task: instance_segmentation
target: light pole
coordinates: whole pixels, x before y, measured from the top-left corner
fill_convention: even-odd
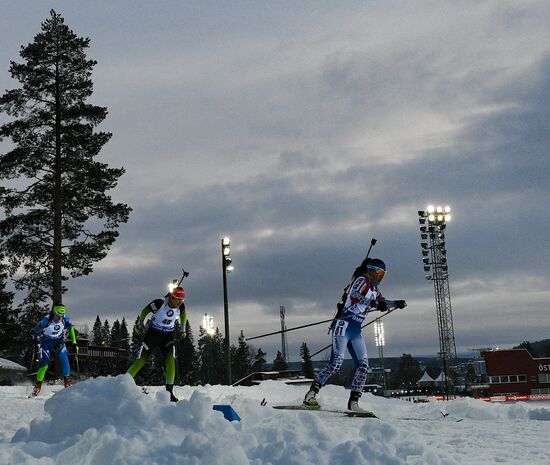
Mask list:
[[[225,340],[225,347],[227,382],[228,385],[232,385],[230,348],[229,321],[228,303],[227,284],[227,273],[231,272],[234,268],[232,264],[232,260],[230,256],[230,240],[228,236],[221,238],[222,262],[223,285],[224,305]]]
[[[426,211],[418,211],[421,237],[422,258],[426,279],[433,281],[438,324],[440,349],[439,354],[442,361],[443,368],[446,398],[449,399],[453,377],[451,371],[452,365],[456,363],[456,351],[448,274],[447,252],[445,246],[445,232],[447,224],[451,219],[451,207],[433,206],[428,206]]]
[[[212,341],[212,337],[215,333],[213,317],[205,313],[202,321],[202,325],[207,335],[207,344],[206,348],[207,354],[207,380],[211,385],[212,379],[211,373],[212,363],[212,352],[211,347]]]
[[[374,323],[375,339],[375,343],[378,348],[379,353],[379,357],[381,364],[383,379],[384,397],[386,394],[386,378],[384,362],[384,355],[383,351],[385,344],[384,327],[384,323],[378,317]]]

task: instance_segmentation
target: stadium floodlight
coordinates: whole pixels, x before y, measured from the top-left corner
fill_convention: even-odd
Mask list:
[[[230,344],[229,325],[228,295],[227,288],[227,274],[234,270],[234,266],[232,264],[232,259],[230,256],[231,249],[230,248],[230,237],[225,236],[221,239],[222,263],[223,289],[224,307],[225,338],[225,356],[227,380],[228,385],[232,385],[231,364]]]
[[[213,316],[209,315],[206,312],[202,320],[202,326],[205,331],[209,336],[213,336],[215,333],[215,329]]]
[[[420,226],[422,261],[426,279],[433,282],[438,323],[440,350],[445,375],[450,381],[452,367],[456,360],[456,348],[454,335],[448,278],[448,264],[445,240],[445,233],[447,224],[451,219],[451,206],[431,205],[424,211],[418,210]],[[446,381],[445,390],[448,398],[451,385],[449,381]],[[421,220],[427,218],[428,222],[427,230]]]

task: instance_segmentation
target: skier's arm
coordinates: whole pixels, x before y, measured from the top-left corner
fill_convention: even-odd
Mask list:
[[[183,340],[186,336],[186,328],[187,318],[185,306],[183,303],[180,307],[180,324],[181,332],[180,336]]]
[[[48,317],[44,317],[38,324],[35,328],[32,333],[32,340],[36,340],[42,332],[44,328],[48,325]]]
[[[73,344],[74,345],[76,345],[76,335],[74,327],[71,325],[69,332],[69,336],[71,341]]]
[[[377,304],[377,309],[381,311],[385,311],[397,309],[397,308],[401,309],[406,307],[407,305],[405,300],[390,300],[386,299],[380,295]]]
[[[350,289],[349,294],[350,299],[353,305],[354,304],[369,305],[370,299],[365,297],[365,287],[370,286],[369,282],[363,277],[360,277],[355,280]]]
[[[141,310],[139,317],[139,321],[142,323],[143,323],[148,314],[152,312],[152,309],[150,304],[149,304]]]

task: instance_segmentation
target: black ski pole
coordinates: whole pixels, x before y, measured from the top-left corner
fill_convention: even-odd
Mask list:
[[[77,376],[79,382],[81,379],[79,363],[78,352],[76,348],[75,349],[75,359],[77,371]]]
[[[264,334],[248,338],[244,338],[248,341],[255,339],[256,339],[286,332],[295,330],[320,324],[325,323],[332,321],[332,318],[328,319],[317,322],[299,326],[297,327],[290,328],[285,330],[281,330]]]

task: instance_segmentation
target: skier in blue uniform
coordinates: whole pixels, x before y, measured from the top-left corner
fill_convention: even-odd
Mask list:
[[[176,287],[163,299],[156,299],[141,310],[138,323],[134,327],[134,335],[139,336],[145,333],[138,357],[129,368],[127,372],[133,377],[141,370],[148,360],[151,351],[157,347],[161,349],[164,358],[165,368],[166,389],[170,394],[170,401],[177,403],[178,399],[173,393],[173,388],[175,377],[175,353],[174,336],[176,319],[180,321],[181,334],[179,338],[184,339],[187,319],[184,301],[186,291],[181,287]],[[152,312],[146,330],[143,323],[147,315]]]
[[[49,364],[52,353],[57,355],[61,364],[65,389],[71,385],[70,370],[70,366],[66,346],[64,340],[64,334],[66,330],[69,333],[70,339],[76,353],[78,353],[78,347],[76,341],[76,336],[74,328],[66,314],[66,307],[59,302],[54,304],[49,314],[42,319],[33,331],[32,336],[33,340],[39,343],[39,348],[41,357],[36,377],[36,381],[32,396],[36,396],[40,393],[42,384]]]
[[[359,407],[358,402],[365,384],[369,367],[366,345],[361,330],[361,326],[368,312],[375,310],[386,311],[398,308],[404,308],[407,303],[403,300],[388,300],[383,297],[378,287],[386,272],[385,263],[380,259],[367,259],[354,272],[351,283],[345,290],[336,315],[331,325],[332,339],[332,346],[331,357],[328,365],[315,376],[314,380],[305,396],[303,403],[308,408],[321,408],[316,396],[331,376],[339,371],[343,363],[346,348],[347,348],[356,366],[356,370],[347,407],[350,411],[368,413]]]

